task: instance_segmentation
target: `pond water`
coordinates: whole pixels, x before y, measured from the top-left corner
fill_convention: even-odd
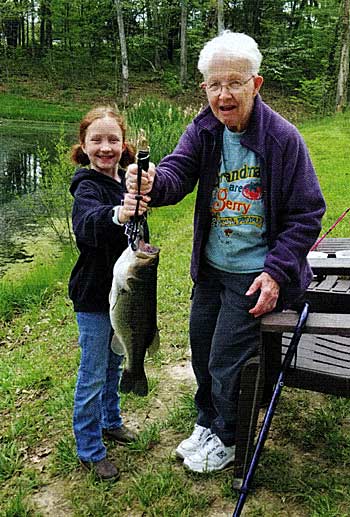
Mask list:
[[[30,195],[40,188],[42,175],[40,150],[46,149],[50,157],[55,157],[55,145],[59,138],[60,130],[64,132],[67,143],[73,143],[76,133],[76,127],[61,127],[52,123],[30,123],[26,122],[1,120],[0,125],[0,260],[0,278],[6,271],[8,265],[16,261],[32,261],[32,256],[26,252],[25,245],[31,235],[38,234],[38,229],[31,219],[30,214],[25,208],[24,197]]]

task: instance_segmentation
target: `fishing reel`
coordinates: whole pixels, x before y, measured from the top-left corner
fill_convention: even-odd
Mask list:
[[[137,251],[140,240],[145,240],[145,229],[146,217],[143,215],[136,218],[135,219],[135,215],[125,226],[125,233],[128,238],[128,243],[132,250]]]

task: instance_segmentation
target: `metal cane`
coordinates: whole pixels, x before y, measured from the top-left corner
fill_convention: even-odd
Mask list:
[[[308,317],[310,306],[306,301],[300,315],[295,330],[283,361],[281,369],[274,389],[272,397],[264,418],[252,458],[242,484],[239,494],[240,494],[232,517],[240,517],[252,480],[259,461],[260,456],[269,430],[276,406],[282,390],[284,383],[285,374],[287,369],[290,365],[295,354],[305,325]]]

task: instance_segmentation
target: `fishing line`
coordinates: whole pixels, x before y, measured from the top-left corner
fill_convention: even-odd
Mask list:
[[[323,240],[337,225],[346,215],[350,210],[350,207],[348,207],[341,215],[331,227],[319,238],[311,248],[310,251],[314,251]]]

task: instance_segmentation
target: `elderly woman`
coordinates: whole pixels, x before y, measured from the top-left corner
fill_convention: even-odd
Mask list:
[[[156,169],[152,168],[142,176],[142,193],[150,193],[152,206],[175,204],[198,185],[195,209],[191,274],[194,284],[190,321],[190,337],[193,368],[198,386],[195,398],[198,416],[192,435],[180,443],[176,451],[186,467],[195,472],[205,472],[223,469],[234,459],[240,367],[258,349],[260,316],[279,307],[291,306],[301,299],[312,277],[306,255],[319,234],[325,203],[305,143],[296,128],[265,104],[258,93],[264,81],[259,72],[262,57],[255,41],[248,35],[226,31],[204,45],[197,65],[205,80],[201,86],[206,92],[209,104],[186,129],[173,153],[163,159]],[[130,193],[136,192],[136,165],[131,165],[127,174],[127,187]]]

